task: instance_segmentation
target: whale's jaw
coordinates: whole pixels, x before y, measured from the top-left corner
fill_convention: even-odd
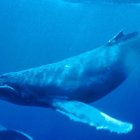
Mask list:
[[[4,86],[0,86],[0,99],[7,101],[14,102],[12,101],[16,101],[15,100],[18,95],[18,92],[12,87],[8,85],[2,85]]]
[[[17,92],[13,87],[6,85],[2,86],[0,86],[0,96],[4,94],[7,95],[8,93],[8,95],[13,93],[13,94]]]

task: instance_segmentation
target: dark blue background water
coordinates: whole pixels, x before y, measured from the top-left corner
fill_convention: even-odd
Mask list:
[[[138,30],[140,30],[140,6],[130,5],[106,5],[84,4],[73,4],[61,2],[53,0],[52,1],[44,0],[6,0],[0,2],[0,74],[13,71],[17,71],[54,62],[88,51],[106,43],[109,39],[119,31],[123,29],[127,32]],[[140,100],[140,66],[130,76],[127,81],[106,97],[92,104],[109,115],[110,115],[122,120],[128,121],[134,123],[134,128],[132,132],[126,135],[119,135],[103,131],[98,131],[94,128],[87,125],[74,122],[62,115],[46,108],[28,107],[19,106],[0,101],[0,124],[1,124],[11,129],[19,129],[29,134],[35,138],[35,140],[101,140],[105,139],[110,140],[140,140],[140,110],[139,106]]]

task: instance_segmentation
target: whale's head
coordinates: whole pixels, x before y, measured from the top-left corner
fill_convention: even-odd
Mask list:
[[[33,93],[35,92],[30,91],[24,82],[25,81],[21,78],[23,78],[22,76],[20,77],[18,72],[12,72],[14,73],[9,73],[1,75],[0,78],[0,100],[6,101],[14,104],[28,106],[34,106],[38,104],[40,106],[47,106],[49,105],[45,102],[46,103],[42,103],[42,99],[40,102],[37,97],[36,99],[37,95]]]
[[[12,101],[11,102],[15,100],[17,95],[17,91],[12,87],[7,85],[2,85],[4,86],[0,86],[0,99],[8,101]]]
[[[6,101],[13,103],[19,104],[23,103],[21,101],[21,95],[20,91],[15,87],[17,86],[13,84],[12,80],[11,75],[5,74],[3,75],[1,75],[0,78],[0,99]]]

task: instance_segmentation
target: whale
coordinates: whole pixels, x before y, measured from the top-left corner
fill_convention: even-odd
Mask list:
[[[120,134],[124,133],[125,134],[129,132],[133,129],[133,124],[126,121],[122,121],[110,116],[89,104],[98,100],[102,98],[111,92],[124,82],[132,72],[137,66],[139,62],[140,50],[140,39],[139,32],[132,32],[125,34],[124,31],[120,31],[111,39],[105,44],[92,50],[86,52],[60,61],[37,67],[15,72],[11,72],[0,75],[0,99],[9,102],[19,105],[22,105],[31,107],[43,107],[51,109],[56,111],[66,116],[72,120],[81,123],[86,124],[95,128],[98,130],[108,130],[108,131]]]
[[[29,135],[21,131],[17,130],[12,130],[8,129],[1,125],[0,126],[0,140],[33,140]]]

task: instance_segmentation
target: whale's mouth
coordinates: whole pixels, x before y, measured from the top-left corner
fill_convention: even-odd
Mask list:
[[[5,86],[0,86],[0,92],[3,92],[1,91],[6,92],[10,92],[15,93],[16,91],[14,88],[8,85],[3,85]]]
[[[13,98],[18,95],[18,92],[16,91],[17,90],[12,87],[8,85],[2,85],[4,86],[0,86],[0,98],[5,100],[12,99],[13,96]]]

